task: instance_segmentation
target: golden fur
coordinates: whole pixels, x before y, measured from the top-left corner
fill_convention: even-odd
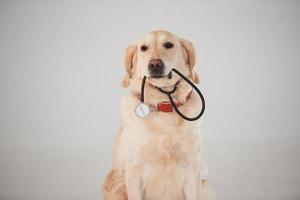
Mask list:
[[[154,31],[149,33],[134,45],[128,47],[125,54],[125,67],[126,73],[122,84],[124,88],[130,86],[130,93],[123,98],[121,108],[123,124],[116,141],[113,168],[106,178],[103,189],[105,200],[205,200],[210,199],[207,190],[206,169],[201,155],[202,149],[199,133],[199,120],[191,122],[184,120],[174,112],[169,113],[157,112],[153,106],[152,111],[146,118],[142,119],[136,116],[134,112],[136,106],[140,101],[138,96],[140,89],[143,76],[148,75],[147,66],[150,59],[162,59],[168,72],[174,67],[184,74],[195,83],[199,83],[199,78],[195,70],[195,51],[193,45],[189,41],[180,38],[166,31]],[[168,97],[157,90],[154,86],[163,87],[168,90],[181,78],[173,73],[172,79],[164,78],[156,79],[148,78],[145,87],[145,103],[154,106],[163,101],[168,101]],[[191,86],[184,81],[180,81],[177,90],[171,97],[184,104],[179,109],[188,116],[195,116],[201,108],[200,98],[193,92],[188,100],[185,99],[191,90]],[[167,41],[174,43],[173,49],[165,49],[162,44]],[[150,48],[146,51],[140,50],[141,45],[146,45]]]

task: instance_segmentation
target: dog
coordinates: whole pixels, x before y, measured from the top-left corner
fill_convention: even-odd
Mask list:
[[[180,103],[179,110],[187,116],[195,116],[201,108],[200,99],[189,84],[184,81],[177,75],[171,72],[174,67],[195,83],[199,83],[199,77],[195,69],[195,50],[192,43],[167,31],[160,30],[148,33],[135,44],[127,47],[125,54],[125,76],[122,82],[122,87],[130,87],[130,92],[122,100],[121,106],[122,126],[117,136],[115,147],[113,167],[105,179],[103,190],[105,200],[210,200],[210,193],[208,189],[207,170],[202,154],[202,147],[199,131],[200,121],[187,121],[182,118],[174,111],[164,112],[158,109],[159,105],[170,101],[167,95],[160,92],[157,88],[161,88],[167,91],[172,90],[176,84],[177,89],[172,95],[173,99]],[[141,99],[141,84],[144,76],[148,77],[145,84],[145,103],[150,106],[150,114],[144,118],[139,118],[134,112]]]

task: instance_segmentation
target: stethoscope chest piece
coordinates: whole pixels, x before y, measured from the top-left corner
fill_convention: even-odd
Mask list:
[[[148,105],[144,103],[140,102],[142,103],[139,103],[136,107],[135,112],[137,116],[141,118],[145,118],[149,115],[150,111],[150,109]]]

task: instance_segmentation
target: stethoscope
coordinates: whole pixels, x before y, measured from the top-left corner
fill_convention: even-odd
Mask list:
[[[201,100],[202,105],[200,113],[197,116],[193,117],[188,117],[181,113],[177,107],[171,95],[175,92],[177,88],[178,82],[177,83],[171,91],[166,91],[158,87],[156,87],[159,91],[167,95],[171,103],[173,108],[179,116],[188,121],[194,121],[198,119],[203,115],[205,108],[205,101],[203,95],[199,89],[186,77],[184,75],[174,68],[171,71],[175,72],[178,75],[185,81],[190,85],[193,87],[193,88],[198,94]],[[141,90],[141,97],[140,101],[141,101],[137,106],[135,110],[136,115],[141,118],[144,118],[148,116],[150,112],[150,109],[148,105],[144,103],[144,95],[145,83],[147,78],[148,77],[144,76],[142,81]]]

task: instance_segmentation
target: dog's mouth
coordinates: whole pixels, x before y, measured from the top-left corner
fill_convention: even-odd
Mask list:
[[[166,75],[151,75],[149,78],[159,79],[164,78],[172,79],[172,71],[171,71]]]

